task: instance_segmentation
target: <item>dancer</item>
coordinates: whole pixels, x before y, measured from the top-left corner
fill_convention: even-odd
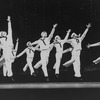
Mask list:
[[[82,46],[82,42],[86,35],[89,29],[90,26],[91,28],[91,24],[88,24],[87,27],[82,35],[80,37],[80,33],[78,36],[76,33],[72,33],[71,38],[72,36],[72,39],[68,39],[67,42],[68,44],[69,42],[72,46],[73,50],[72,51],[72,55],[71,60],[70,60],[63,64],[63,65],[67,67],[71,64],[73,64],[74,68],[75,75],[74,76],[81,79],[80,65],[80,54],[82,49],[81,44]]]
[[[1,45],[0,45],[3,50],[3,56],[5,59],[5,67],[7,67],[3,69],[5,70],[6,69],[6,71],[5,71],[7,76],[13,80],[12,75],[13,77],[12,67],[12,63],[11,58],[12,54],[13,44],[12,31],[11,22],[10,17],[9,15],[7,19],[8,23],[8,35],[5,31],[1,31],[1,37],[3,38],[0,39],[1,43]]]
[[[89,44],[88,43],[87,48],[93,47],[100,46],[100,42],[98,42],[93,44]],[[95,64],[98,64],[100,61],[100,57],[96,58],[98,59],[93,60],[94,65]]]
[[[16,49],[12,48],[12,49],[11,58],[10,56],[11,63],[13,63],[15,59],[18,48],[19,40],[19,38],[17,38],[15,48]],[[3,67],[3,76],[6,76],[7,72],[7,68],[5,64],[5,59],[3,55],[2,56],[0,60],[0,65],[4,66]]]
[[[56,53],[55,58],[56,56],[56,62],[53,68],[54,70],[55,68],[55,73],[56,77],[59,77],[59,70],[62,57],[63,51],[63,46],[66,41],[67,41],[69,34],[71,30],[69,29],[67,32],[67,33],[64,39],[62,41],[60,37],[60,36],[57,35],[56,37],[55,35],[54,46],[56,49]]]
[[[29,66],[30,71],[30,75],[32,75],[36,76],[35,73],[35,72],[32,66],[32,62],[34,57],[34,53],[36,49],[38,46],[34,47],[32,46],[30,41],[28,42],[27,42],[26,46],[27,44],[27,48],[22,51],[21,53],[16,56],[16,58],[21,57],[25,52],[27,56],[26,59],[26,61],[27,63],[23,69],[24,73],[26,71]]]
[[[49,80],[47,69],[47,66],[49,58],[50,50],[51,50],[50,46],[50,42],[52,38],[55,31],[55,29],[57,25],[56,23],[55,26],[54,24],[51,32],[47,38],[47,32],[43,31],[41,34],[42,37],[38,40],[32,43],[32,45],[34,45],[38,44],[40,48],[41,52],[40,54],[41,58],[41,60],[33,67],[37,69],[38,68],[42,65],[42,69],[44,73],[44,75],[46,79],[46,81],[50,81]]]

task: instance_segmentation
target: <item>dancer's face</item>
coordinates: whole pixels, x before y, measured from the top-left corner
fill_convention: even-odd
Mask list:
[[[57,41],[61,40],[62,39],[58,36],[56,36],[55,39]]]
[[[47,36],[47,32],[42,32],[41,36],[44,38],[48,37]]]
[[[25,44],[29,47],[32,47],[31,42],[27,42],[27,44]]]

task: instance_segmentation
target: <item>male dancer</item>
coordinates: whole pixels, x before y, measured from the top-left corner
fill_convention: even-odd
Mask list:
[[[13,47],[12,51],[11,56],[10,58],[12,64],[13,63],[15,59],[18,48],[19,40],[19,38],[18,37],[16,41],[15,50]],[[7,72],[7,68],[5,64],[5,59],[3,55],[2,56],[0,60],[0,65],[4,66],[3,67],[3,75],[6,76],[8,71]]]
[[[60,37],[60,36],[57,35],[56,37],[55,35],[54,46],[56,49],[56,56],[55,54],[56,58],[56,62],[53,68],[55,69],[55,73],[56,77],[59,77],[59,70],[62,57],[63,51],[63,46],[66,41],[67,41],[69,34],[71,30],[69,29],[67,32],[67,33],[64,39],[62,41]]]
[[[86,35],[88,31],[90,26],[92,25],[90,24],[88,24],[87,27],[82,35],[80,37],[80,34],[78,35],[74,33],[73,32],[71,36],[72,38],[73,39],[68,39],[66,42],[71,44],[73,49],[72,51],[72,55],[71,60],[70,60],[63,64],[63,65],[67,67],[71,64],[73,64],[74,68],[75,75],[74,76],[81,79],[80,65],[80,54],[82,49],[81,44],[82,46],[82,42]]]
[[[40,46],[41,54],[40,52],[41,60],[33,67],[37,69],[38,68],[42,65],[42,69],[44,73],[44,75],[46,79],[46,81],[49,81],[47,69],[47,66],[49,58],[50,50],[51,50],[50,46],[50,42],[52,38],[55,31],[55,29],[57,25],[56,23],[55,26],[54,24],[51,32],[47,38],[47,32],[43,31],[41,34],[42,37],[38,40],[32,43],[32,45],[34,45],[38,44]]]
[[[8,77],[12,79],[13,74],[12,69],[12,60],[11,60],[13,45],[12,32],[11,22],[10,17],[9,15],[7,20],[8,22],[8,35],[7,33],[3,31],[1,33],[1,37],[3,38],[0,39],[1,43],[1,45],[0,45],[3,50],[3,56],[5,59],[5,66],[7,70],[7,73],[6,73]]]
[[[17,58],[21,56],[25,53],[26,53],[27,57],[26,56],[26,61],[27,63],[23,69],[24,73],[27,69],[29,65],[30,72],[30,75],[32,75],[36,76],[34,70],[32,66],[32,62],[34,57],[34,53],[37,47],[38,46],[34,47],[31,45],[31,42],[27,42],[26,46],[27,44],[27,48],[22,51],[21,53],[16,56]]]
[[[87,48],[93,47],[100,46],[100,42],[98,42],[93,44],[89,44],[88,43]],[[93,60],[94,65],[95,64],[98,64],[100,61],[100,57],[96,58],[98,59]]]

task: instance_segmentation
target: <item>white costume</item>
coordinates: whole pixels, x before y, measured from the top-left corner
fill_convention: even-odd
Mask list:
[[[40,47],[41,54],[40,52],[40,54],[41,60],[33,67],[37,69],[38,68],[42,65],[42,69],[44,73],[44,76],[47,77],[48,77],[47,66],[49,58],[50,50],[51,50],[50,46],[50,42],[53,36],[55,29],[55,27],[58,25],[55,24],[49,36],[47,38],[47,33],[46,32],[42,32],[41,34],[42,38],[32,43],[32,45],[38,44]]]
[[[70,29],[67,33],[66,37],[62,40],[61,40],[59,36],[56,36],[55,39],[54,46],[56,49],[56,53],[55,58],[56,56],[56,62],[53,68],[55,69],[55,73],[56,75],[59,74],[59,70],[62,57],[63,51],[63,46],[66,41],[67,41],[70,31]]]
[[[72,55],[71,60],[70,60],[63,64],[63,65],[67,67],[68,66],[71,64],[73,64],[74,67],[75,77],[81,77],[80,66],[80,55],[82,48],[81,46],[82,42],[82,41],[86,35],[90,26],[90,25],[91,24],[87,25],[87,27],[85,31],[84,32],[81,37],[77,35],[74,33],[70,36],[74,38],[67,40],[67,42],[71,44],[73,49],[72,51]]]
[[[33,59],[34,57],[35,47],[30,46],[26,45],[29,46],[23,51],[19,54],[18,53],[17,58],[21,56],[25,53],[26,53],[26,57],[27,55],[26,60],[27,63],[23,69],[23,71],[26,71],[29,65],[30,73],[32,76],[34,72],[34,70],[32,66]],[[29,43],[28,41],[27,45]]]
[[[13,47],[10,58],[11,63],[13,63],[15,59],[16,54],[18,49],[18,39],[17,39],[15,47],[15,50]],[[3,62],[4,61],[5,61],[4,55],[3,57],[2,55],[2,59],[0,59],[0,61],[1,61],[4,63],[2,63],[3,65],[3,74],[5,77],[7,73],[7,69],[5,63],[6,62]]]
[[[11,24],[10,17],[9,15],[7,21],[8,19],[8,36],[6,32],[3,32],[1,33],[3,38],[0,39],[1,43],[1,47],[3,50],[3,56],[5,59],[4,72],[6,72],[5,76],[4,74],[5,77],[7,73],[8,78],[9,77],[13,76],[12,69],[12,64],[11,66],[12,62],[11,60],[13,45],[12,33],[12,29]]]

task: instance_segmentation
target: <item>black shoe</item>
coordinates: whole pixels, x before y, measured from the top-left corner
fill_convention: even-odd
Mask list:
[[[46,81],[49,82],[49,77],[45,77]]]
[[[14,82],[15,81],[13,77],[11,76],[12,77],[8,77],[8,82]]]
[[[83,78],[81,77],[75,77],[76,81],[79,82],[83,82]]]
[[[35,76],[36,77],[35,71],[33,74],[32,72],[32,76]]]
[[[11,77],[11,80],[14,82],[15,81],[13,77]]]
[[[55,74],[56,78],[59,78],[59,74]]]
[[[82,77],[81,76],[80,80],[82,83],[84,81]]]

